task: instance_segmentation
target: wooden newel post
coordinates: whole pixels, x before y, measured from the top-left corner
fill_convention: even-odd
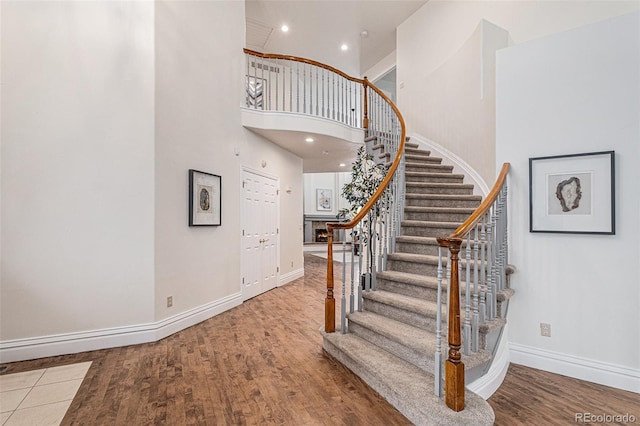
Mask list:
[[[327,275],[327,293],[325,301],[325,332],[330,333],[335,332],[335,302],[333,290],[334,289],[333,272],[333,255],[332,250],[333,234],[333,230],[327,223],[328,243]]]
[[[448,248],[450,252],[451,272],[451,276],[449,292],[448,333],[448,340],[449,348],[447,361],[445,363],[445,401],[448,407],[457,412],[462,411],[465,406],[465,390],[464,365],[461,361],[461,356],[460,352],[461,344],[460,317],[459,267],[459,259],[458,255],[462,243],[462,239],[454,238],[437,238],[440,245]]]
[[[369,123],[368,114],[368,97],[367,92],[368,84],[368,79],[365,75],[364,80],[364,85],[363,83],[364,91],[364,103],[363,107],[364,111],[363,110],[364,115],[363,120],[363,127],[364,129],[368,129],[368,121]]]

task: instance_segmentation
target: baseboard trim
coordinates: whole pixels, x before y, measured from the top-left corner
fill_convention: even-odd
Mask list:
[[[453,172],[463,174],[469,179],[464,183],[470,183],[474,184],[474,193],[485,197],[489,194],[490,190],[485,181],[476,170],[460,157],[446,148],[439,144],[418,134],[414,134],[410,135],[410,142],[417,142],[418,144],[431,151],[434,156],[444,158],[454,166]]]
[[[536,348],[514,343],[509,343],[511,362],[522,365],[604,385],[633,392],[640,393],[640,370],[618,365]]]
[[[304,268],[302,268],[283,274],[281,274],[279,278],[279,282],[278,286],[282,286],[291,282],[297,279],[304,277]]]
[[[108,328],[104,329],[12,340],[0,342],[0,362],[5,363],[103,349],[158,341],[172,334],[208,319],[241,304],[243,299],[240,292],[220,299],[153,323],[130,326]]]
[[[493,395],[501,385],[507,373],[510,362],[510,353],[508,341],[508,322],[505,326],[492,363],[487,373],[467,386],[469,390],[477,394],[486,400]]]

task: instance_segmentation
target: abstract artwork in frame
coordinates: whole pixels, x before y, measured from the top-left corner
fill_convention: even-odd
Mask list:
[[[317,204],[316,209],[319,211],[332,211],[332,189],[316,189],[317,200]]]
[[[615,151],[610,151],[529,158],[529,184],[530,232],[589,234],[615,234]]]
[[[216,175],[191,169],[189,171],[189,226],[221,226],[221,177]]]

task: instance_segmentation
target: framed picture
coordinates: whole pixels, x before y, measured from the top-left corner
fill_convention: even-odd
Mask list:
[[[221,177],[219,176],[191,169],[189,171],[189,226],[221,226]]]
[[[533,158],[529,158],[530,232],[589,234],[615,234],[615,151],[600,152]]]
[[[332,189],[316,189],[317,200],[317,204],[316,209],[319,211],[332,211]]]

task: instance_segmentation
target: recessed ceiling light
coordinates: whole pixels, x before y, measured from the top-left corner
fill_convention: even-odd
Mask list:
[[[344,167],[347,165],[345,163],[341,163],[340,162],[339,167]]]
[[[342,44],[341,46],[341,50],[344,51],[348,50],[348,45],[346,44]]]
[[[361,30],[360,36],[363,38],[367,38],[369,34],[367,30],[363,30],[362,32]]]
[[[284,32],[288,32],[289,30],[289,28],[286,24],[281,26],[281,31]]]
[[[309,143],[314,142],[314,139],[310,137],[308,137],[304,140]]]
[[[329,153],[329,151],[325,150],[323,150],[322,153],[324,155],[328,155]]]

